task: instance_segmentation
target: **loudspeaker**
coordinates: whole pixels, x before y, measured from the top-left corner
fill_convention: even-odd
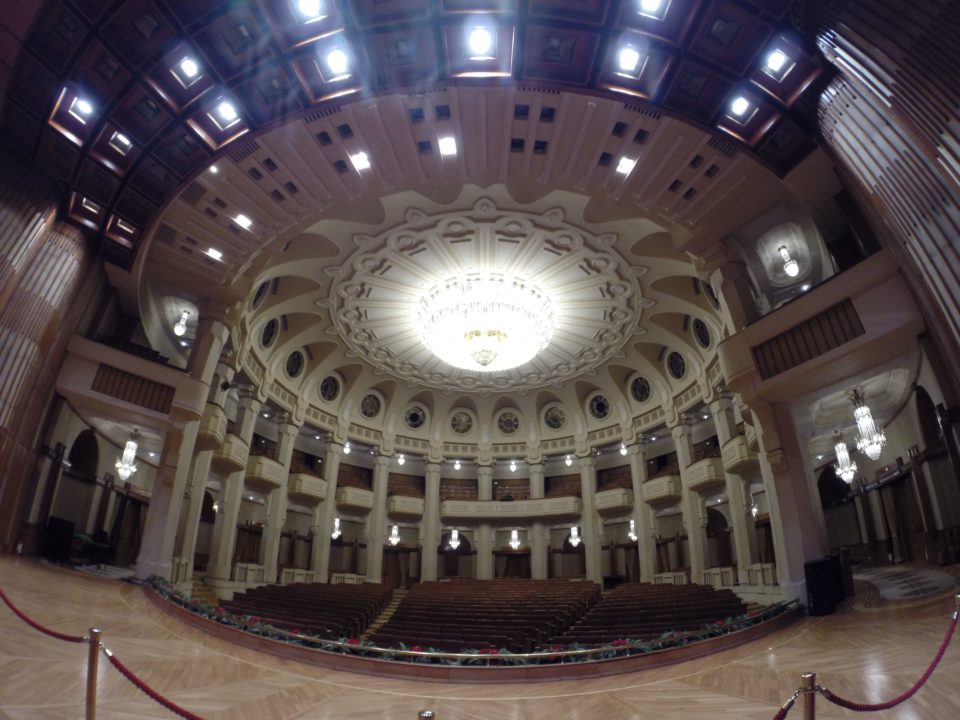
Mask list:
[[[842,575],[839,556],[833,556],[806,562],[804,566],[807,592],[807,611],[810,616],[820,616],[833,613],[838,602],[842,601],[844,596],[843,591]]]
[[[44,537],[43,556],[54,562],[65,563],[69,561],[74,531],[74,523],[66,519],[50,516]]]

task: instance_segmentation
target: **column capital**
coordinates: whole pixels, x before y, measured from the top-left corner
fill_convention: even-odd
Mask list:
[[[643,458],[646,444],[642,440],[628,446],[628,454],[631,458],[639,456],[642,461]]]
[[[382,468],[384,467],[389,468],[393,458],[389,455],[377,454],[374,459],[374,466]]]
[[[592,451],[584,455],[577,454],[581,470],[592,467],[596,467],[596,456]]]
[[[672,436],[675,440],[679,440],[689,436],[691,432],[690,426],[682,422],[669,428]]]
[[[730,397],[721,396],[709,403],[709,407],[712,415],[715,416],[722,412],[732,410],[734,402]]]
[[[439,476],[441,473],[442,468],[442,464],[438,462],[426,462],[425,465],[425,469],[428,474],[434,473]]]
[[[291,422],[278,423],[278,433],[292,437],[296,437],[299,433],[302,426]]]

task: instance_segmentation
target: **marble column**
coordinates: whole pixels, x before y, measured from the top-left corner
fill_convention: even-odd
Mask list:
[[[211,585],[229,582],[232,574],[232,563],[237,531],[237,523],[243,495],[246,464],[258,414],[262,404],[245,389],[243,395],[239,400],[236,420],[234,425],[235,435],[248,452],[244,457],[244,467],[229,474],[223,480],[218,512],[215,522],[207,575]]]
[[[689,489],[687,477],[693,456],[693,446],[690,427],[683,423],[670,429],[675,443],[682,484],[682,498],[681,502],[688,543],[688,563],[690,571],[690,582],[698,584],[703,583],[703,572],[705,568],[706,546],[706,535],[702,520],[706,518],[706,512],[702,497],[696,492]]]
[[[386,509],[389,471],[392,457],[379,454],[374,460],[373,477],[373,507],[367,519],[366,577],[368,582],[377,583],[382,583],[382,575],[384,544],[386,539]]]
[[[639,555],[639,562],[640,578],[642,582],[652,582],[656,571],[656,548],[653,530],[655,523],[655,510],[643,500],[643,484],[647,478],[647,471],[643,444],[635,444],[628,447],[634,503],[633,515]]]
[[[285,522],[288,502],[287,493],[290,467],[296,439],[299,434],[300,426],[285,421],[282,417],[278,422],[277,462],[283,466],[281,486],[272,490],[269,496],[266,525],[260,550],[260,562],[264,567],[264,578],[266,583],[275,583],[279,581],[278,572],[278,559],[282,530]]]
[[[599,521],[595,506],[596,483],[597,472],[595,458],[592,453],[580,457],[581,493],[582,504],[581,533],[585,547],[586,576],[588,580],[602,584],[603,580],[602,571],[602,539],[599,530]]]
[[[438,548],[440,541],[440,486],[441,464],[431,462],[426,464],[424,511],[420,527],[421,562],[420,567],[420,582],[437,581],[438,555]]]
[[[481,523],[478,528],[475,536],[475,540],[477,579],[482,580],[491,580],[494,576],[494,558],[493,554],[495,533],[492,527],[489,523]]]
[[[738,582],[743,585],[749,582],[748,570],[755,561],[757,550],[756,532],[753,519],[749,512],[751,503],[750,499],[749,480],[737,474],[726,473],[726,491],[728,499],[733,534],[735,558],[737,565]],[[710,408],[714,420],[721,449],[738,434],[735,419],[732,400],[726,398],[722,398],[711,402]]]
[[[545,489],[544,469],[542,464],[538,463],[529,464],[529,473],[530,495],[530,499],[544,499]]]
[[[336,515],[336,497],[339,468],[343,453],[343,445],[336,443],[329,443],[326,448],[323,465],[323,476],[327,486],[326,498],[320,505],[318,512],[319,523],[317,532],[314,538],[312,563],[314,574],[314,581],[325,583],[329,581],[330,554],[333,528]]]
[[[493,468],[489,465],[480,465],[478,468],[478,499],[481,501],[489,501],[493,499]]]
[[[543,522],[534,521],[531,526],[529,537],[531,554],[531,574],[533,579],[546,579],[548,575],[547,538],[547,527]],[[545,491],[544,469],[542,463],[529,463],[530,498],[536,500],[543,499]]]

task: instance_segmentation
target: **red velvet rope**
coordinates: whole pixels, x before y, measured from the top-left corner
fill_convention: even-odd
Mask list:
[[[68,635],[45,627],[30,618],[17,608],[9,599],[1,589],[0,592],[0,597],[13,613],[27,624],[37,630],[51,637],[68,642],[79,643],[85,642],[87,638],[82,636]]]
[[[821,688],[821,692],[827,700],[837,705],[856,712],[870,712],[888,709],[900,704],[911,697],[925,684],[936,668],[943,657],[956,628],[959,616],[955,612],[945,637],[933,661],[917,682],[907,691],[887,702],[872,704],[854,702],[837,696],[831,691],[825,688]]]
[[[188,720],[204,720],[201,716],[196,715],[172,702],[161,695],[136,676],[110,651],[104,648],[104,653],[117,670],[139,689],[152,699],[167,709],[179,716]]]

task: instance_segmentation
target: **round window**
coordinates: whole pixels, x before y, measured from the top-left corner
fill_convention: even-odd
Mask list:
[[[333,376],[327,376],[321,381],[320,388],[320,395],[323,400],[327,402],[330,402],[336,399],[340,391],[340,384],[337,378]]]
[[[519,417],[511,411],[506,411],[501,413],[497,420],[497,425],[501,433],[505,435],[512,435],[519,429],[520,423]]]
[[[718,297],[710,283],[702,283],[702,286],[708,299],[715,309],[720,309],[720,302]]]
[[[361,399],[360,410],[362,415],[367,418],[373,418],[380,414],[382,404],[380,398],[373,394],[367,394]]]
[[[631,394],[634,400],[640,403],[644,403],[648,401],[651,393],[651,389],[649,381],[643,377],[635,377],[631,384]]]
[[[304,356],[302,352],[298,351],[293,351],[288,357],[286,361],[286,369],[287,375],[291,378],[296,378],[302,373],[304,365]]]
[[[251,301],[251,308],[257,308],[262,303],[266,296],[270,283],[265,281],[258,286]]]
[[[565,425],[566,419],[565,413],[561,408],[554,406],[547,409],[544,414],[544,422],[548,428],[555,430],[559,430]]]
[[[589,409],[592,416],[597,419],[604,419],[609,415],[610,409],[609,402],[605,396],[598,394],[592,397],[589,402]]]
[[[264,326],[261,333],[261,345],[265,348],[269,348],[273,343],[276,338],[279,326],[277,319],[270,319]]]
[[[467,433],[471,430],[473,423],[472,417],[467,412],[459,411],[452,416],[450,421],[451,429],[457,434],[463,435]]]
[[[685,376],[686,368],[685,361],[682,355],[676,351],[672,351],[668,356],[667,361],[668,370],[673,378],[678,380],[683,378]]]
[[[407,426],[412,429],[418,429],[424,425],[426,418],[426,412],[422,407],[415,405],[408,408],[404,414],[404,421]]]
[[[703,348],[709,348],[711,340],[710,331],[707,325],[703,321],[696,317],[693,322],[693,332],[699,345]]]

